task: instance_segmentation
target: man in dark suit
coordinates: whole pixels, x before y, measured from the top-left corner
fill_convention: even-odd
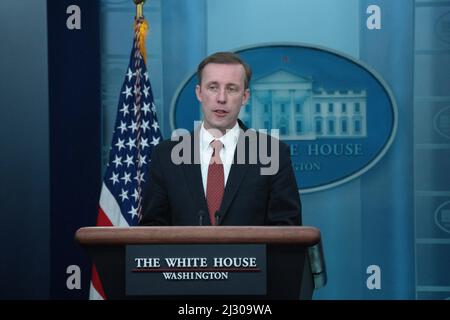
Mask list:
[[[196,88],[196,95],[201,104],[204,119],[201,125],[192,132],[161,143],[154,149],[149,177],[150,183],[144,196],[143,213],[140,225],[301,225],[301,203],[290,159],[289,147],[273,137],[247,129],[237,118],[241,107],[247,103],[250,95],[249,84],[251,77],[251,69],[237,54],[226,52],[221,52],[209,56],[200,63],[197,72],[199,82]]]

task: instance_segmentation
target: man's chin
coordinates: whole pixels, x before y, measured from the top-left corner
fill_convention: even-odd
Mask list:
[[[214,129],[223,131],[233,128],[236,122],[236,121],[233,123],[228,120],[226,120],[224,119],[223,121],[219,120],[212,121],[208,123],[208,127],[209,125],[210,129]]]

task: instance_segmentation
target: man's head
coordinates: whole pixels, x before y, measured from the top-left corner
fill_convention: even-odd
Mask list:
[[[224,134],[227,129],[231,129],[235,125],[239,113],[242,106],[246,104],[250,95],[249,84],[251,77],[251,69],[246,63],[242,61],[238,55],[230,52],[219,52],[208,57],[201,62],[198,67],[197,74],[199,83],[196,87],[196,94],[198,99],[201,103],[204,116],[204,124],[206,129],[218,129]]]
[[[251,79],[252,73],[250,66],[241,59],[237,54],[230,52],[217,52],[205,58],[198,66],[197,73],[198,83],[200,86],[202,79],[202,74],[203,70],[207,64],[211,63],[222,64],[235,64],[242,65],[245,71],[244,86],[245,89],[249,89],[249,84]]]

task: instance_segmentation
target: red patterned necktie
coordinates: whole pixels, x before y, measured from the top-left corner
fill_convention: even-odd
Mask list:
[[[215,140],[211,142],[212,149],[213,147],[213,152],[208,169],[207,184],[206,195],[209,214],[212,226],[216,224],[215,217],[215,213],[219,210],[222,200],[224,192],[224,171],[222,162],[220,158],[220,150],[222,149],[223,145],[219,140]]]

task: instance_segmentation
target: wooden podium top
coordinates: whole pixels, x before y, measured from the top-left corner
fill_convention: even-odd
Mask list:
[[[104,245],[150,244],[201,243],[256,243],[279,244],[300,244],[306,246],[312,246],[320,242],[320,231],[315,227],[295,226],[191,226],[187,227],[175,226],[167,226],[163,227],[87,227],[81,228],[75,233],[75,240],[83,246]]]

